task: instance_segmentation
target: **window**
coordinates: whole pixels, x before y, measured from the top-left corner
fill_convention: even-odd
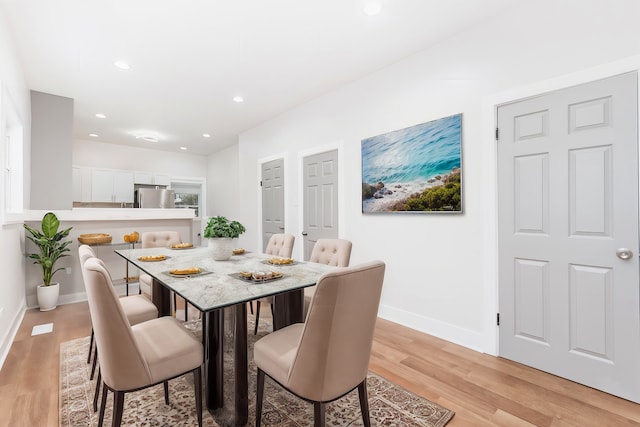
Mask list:
[[[171,189],[175,191],[175,208],[191,208],[195,210],[195,216],[198,217],[201,209],[201,198],[202,186],[200,183],[180,182],[171,182]]]
[[[4,191],[3,208],[4,218],[6,218],[6,214],[23,212],[23,133],[24,131],[22,123],[14,104],[6,92],[3,91],[2,103],[0,113],[0,117],[2,117],[2,132],[3,152],[4,156],[3,161],[3,169]]]

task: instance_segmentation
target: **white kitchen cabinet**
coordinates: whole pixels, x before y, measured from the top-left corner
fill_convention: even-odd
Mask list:
[[[91,202],[92,198],[91,178],[91,167],[72,166],[72,175],[73,197],[73,201],[78,202]]]
[[[134,183],[137,184],[143,184],[150,185],[154,184],[154,178],[153,173],[149,172],[139,171],[135,171],[134,174]]]
[[[170,175],[166,174],[159,173],[155,173],[143,171],[135,171],[134,176],[134,183],[137,184],[153,185],[162,186],[169,186],[171,182],[170,179]]]
[[[92,168],[91,185],[91,202],[108,202],[133,203],[134,189],[134,173],[129,171],[121,171],[108,169]]]
[[[154,185],[169,186],[171,183],[170,175],[166,174],[154,174]]]

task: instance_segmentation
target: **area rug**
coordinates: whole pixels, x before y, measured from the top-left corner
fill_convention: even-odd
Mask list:
[[[409,426],[442,427],[454,416],[452,411],[407,391],[379,376],[370,372],[367,381],[371,420],[373,426]],[[98,412],[94,413],[92,407],[96,380],[89,380],[91,366],[86,363],[89,341],[88,337],[61,343],[60,362],[59,427],[98,426]],[[169,381],[170,405],[165,405],[162,385],[125,395],[125,406],[122,426],[197,426],[193,388],[193,378],[191,374]],[[292,427],[313,425],[313,406],[285,391],[267,377],[265,384],[265,399],[263,405],[262,426]],[[357,390],[326,406],[326,426],[361,426],[362,422]],[[249,425],[255,425],[255,366],[252,359],[252,344],[272,327],[261,319],[261,332],[256,336],[252,335],[253,325],[249,325]],[[224,411],[212,415],[205,409],[202,424],[209,427],[232,425]],[[111,424],[112,393],[109,393],[105,416],[105,425]],[[227,407],[232,406],[232,384],[225,384]],[[232,361],[229,353],[229,360],[225,360],[225,378],[232,378]],[[185,325],[199,335],[199,322],[195,321]]]

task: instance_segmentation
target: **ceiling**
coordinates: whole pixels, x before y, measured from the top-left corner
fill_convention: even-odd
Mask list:
[[[235,143],[239,134],[304,102],[427,48],[509,7],[515,7],[513,0],[250,0],[111,0],[102,2],[87,0],[0,0],[0,11],[8,25],[29,89],[74,99],[74,139],[88,140],[204,155],[212,153]],[[378,1],[382,7],[379,15],[369,16],[363,12],[363,4]],[[128,70],[117,69],[112,63],[117,60],[126,60],[132,67]],[[138,138],[144,134],[158,137],[158,143]],[[237,95],[245,98],[242,103],[232,101]],[[95,117],[99,112],[107,118]]]

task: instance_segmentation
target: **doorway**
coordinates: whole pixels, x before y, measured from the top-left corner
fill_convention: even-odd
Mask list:
[[[285,229],[284,222],[284,160],[281,158],[266,162],[261,165],[261,183],[262,205],[262,250],[265,250],[271,236],[278,233],[284,233]]]
[[[636,402],[640,402],[640,346],[638,232],[637,73],[629,73],[502,105],[498,109],[498,213],[499,355]]]
[[[316,241],[321,238],[339,238],[339,220],[338,191],[339,185],[338,150],[333,150],[303,157],[303,229],[302,233],[304,253],[304,260],[308,260]]]

